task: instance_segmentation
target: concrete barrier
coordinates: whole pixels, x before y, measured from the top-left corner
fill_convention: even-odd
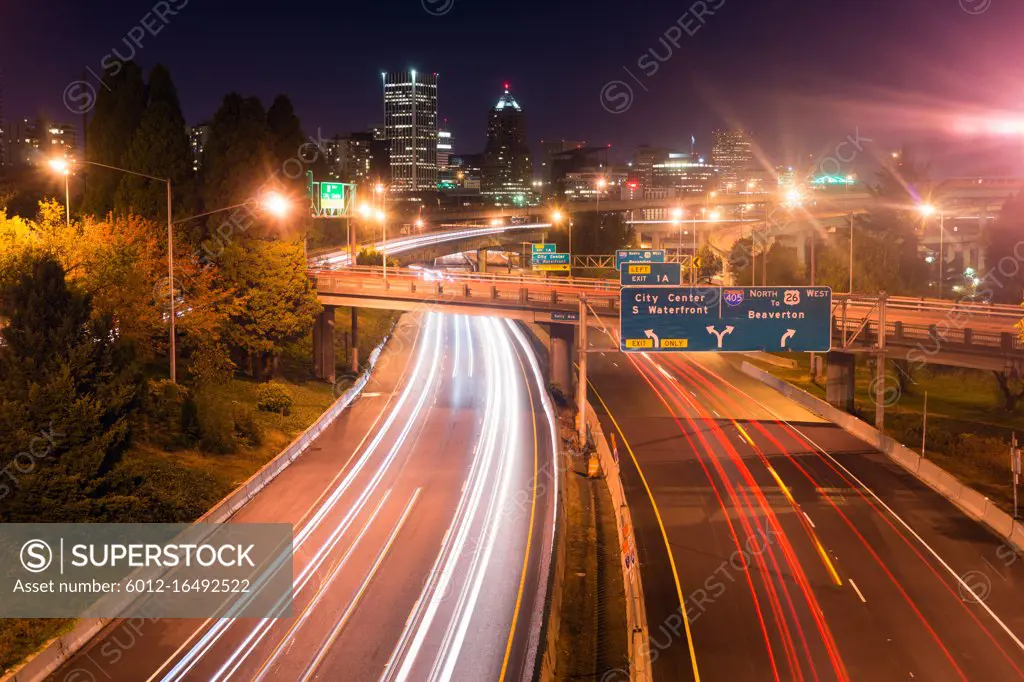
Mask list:
[[[866,423],[744,361],[741,368],[744,373],[762,382],[821,417],[839,426],[856,437],[887,455],[890,459],[957,506],[968,515],[976,519],[1010,542],[1017,551],[1024,552],[1024,527],[1000,510],[984,495],[962,484],[955,476]]]
[[[918,478],[938,491],[950,500],[959,501],[962,485],[957,479],[947,472],[927,459],[923,459],[920,463],[918,471]]]
[[[970,515],[979,520],[984,520],[986,510],[990,504],[988,498],[976,491],[966,486],[961,485],[959,495],[959,506]]]
[[[330,406],[318,419],[273,459],[201,517],[195,523],[223,523],[227,521],[303,453],[309,446],[355,399],[364,388],[386,343],[390,338],[390,333],[370,354],[368,367],[351,387]],[[39,651],[22,664],[0,678],[0,682],[33,682],[44,679],[84,647],[107,626],[118,623],[120,619],[84,619],[78,621],[70,631],[53,639]]]
[[[649,634],[635,538],[627,499],[622,485],[619,464],[609,446],[593,407],[587,402],[587,424],[596,446],[601,467],[615,513],[619,546],[626,549],[632,556],[624,556],[620,559],[626,604],[628,638],[628,653],[630,664],[630,682],[647,682],[653,678],[650,657]]]
[[[587,413],[587,426],[595,444],[605,483],[608,489],[615,515],[619,547],[632,547],[633,558],[628,567],[624,561],[619,561],[622,571],[626,604],[628,653],[630,664],[629,678],[631,682],[648,682],[652,679],[648,627],[641,578],[636,555],[636,546],[628,503],[622,486],[619,466],[605,437],[593,406],[588,402],[586,407]],[[541,682],[550,682],[556,679],[555,660],[558,635],[557,628],[548,627],[546,646],[542,661],[540,677]],[[547,616],[547,621],[557,621],[562,599],[560,582],[552,592],[551,607]],[[544,347],[550,347],[550,336],[542,326],[528,323],[528,328]],[[563,567],[565,559],[565,533],[558,531],[561,539],[557,547],[557,567]],[[564,520],[564,501],[560,499],[559,512]],[[567,475],[570,468],[567,464],[563,471]],[[561,575],[553,570],[552,575]]]

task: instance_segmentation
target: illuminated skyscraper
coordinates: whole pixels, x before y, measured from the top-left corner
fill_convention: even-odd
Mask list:
[[[450,168],[450,159],[453,149],[453,138],[451,133],[448,128],[446,119],[444,127],[438,131],[437,162],[439,172],[446,171]]]
[[[724,131],[716,129],[713,133],[713,141],[711,162],[719,170],[719,188],[723,191],[731,193],[741,191],[744,187],[750,173],[757,169],[749,134],[741,130]]]
[[[531,190],[532,164],[526,137],[525,117],[519,104],[511,94],[506,83],[503,93],[489,115],[482,181],[482,192],[500,203],[524,203]]]
[[[388,141],[392,190],[401,193],[436,191],[438,178],[437,73],[425,74],[412,71],[383,73],[385,128],[385,136]]]

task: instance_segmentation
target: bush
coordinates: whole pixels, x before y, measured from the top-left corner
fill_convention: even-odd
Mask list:
[[[213,453],[225,454],[237,451],[238,443],[235,433],[234,415],[231,404],[222,397],[207,393],[203,393],[197,398],[198,420],[200,431],[199,446],[202,450]]]
[[[165,379],[157,381],[150,381],[147,386],[145,406],[146,440],[168,450],[187,444],[188,439],[183,428],[186,424],[185,415],[186,405],[193,402],[189,390]]]
[[[287,387],[279,383],[271,381],[260,385],[257,392],[257,409],[261,411],[278,413],[287,416],[294,402],[293,396]]]
[[[235,402],[233,412],[234,429],[236,438],[249,447],[257,447],[262,443],[263,437],[263,430],[256,419],[254,411]]]

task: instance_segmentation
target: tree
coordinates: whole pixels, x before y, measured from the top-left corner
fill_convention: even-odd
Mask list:
[[[194,212],[192,159],[189,141],[175,86],[167,69],[159,65],[152,70],[147,90],[146,108],[125,155],[123,163],[125,168],[160,178],[171,179],[174,196],[174,213],[179,216]],[[136,213],[152,220],[165,223],[167,209],[166,186],[153,180],[130,175],[122,175],[114,206],[122,213]]]
[[[277,95],[267,112],[267,124],[270,136],[269,145],[272,159],[275,169],[281,169],[288,159],[298,158],[300,148],[305,140],[300,121],[295,113],[290,99],[284,95]],[[298,179],[299,184],[304,183],[304,178],[300,175]]]
[[[1019,304],[1024,300],[1024,246],[1021,242],[1021,236],[1024,232],[1024,197],[1021,192],[1006,199],[998,217],[989,229],[989,245],[987,251],[988,273],[978,273],[983,279],[978,292],[984,298],[999,302]]]
[[[110,318],[93,319],[91,297],[67,283],[62,266],[51,256],[31,251],[20,256],[12,269],[0,273],[0,316],[8,322],[0,331],[0,411],[0,470],[18,473],[3,484],[12,490],[0,509],[0,521],[78,521],[86,517],[97,482],[115,464],[130,440],[130,417],[139,404],[141,383],[130,343],[120,337]]]
[[[716,251],[712,248],[710,244],[705,244],[698,249],[696,255],[699,265],[696,269],[696,275],[698,282],[709,282],[723,271],[723,261]]]
[[[265,378],[271,371],[274,359],[282,352],[284,345],[308,334],[321,307],[306,272],[306,264],[301,243],[250,239],[229,244],[221,256],[221,286],[237,292],[230,309],[226,337],[242,356],[249,374],[259,379]]]
[[[124,62],[121,70],[104,78],[104,85],[99,90],[92,118],[87,129],[86,160],[114,166],[121,166],[143,116],[146,100],[146,93],[141,70],[134,62]],[[113,209],[116,190],[122,179],[120,172],[89,166],[82,211],[95,215],[104,215]]]
[[[917,163],[910,151],[905,148],[897,154],[895,163],[883,167],[877,174],[877,182],[870,190],[874,200],[870,212],[858,221],[867,240],[861,238],[860,230],[855,237],[855,290],[872,293],[882,290],[892,293],[908,295],[925,293],[927,289],[927,267],[918,249],[918,234],[922,224],[922,218],[917,207],[928,200],[932,193],[928,164]],[[862,266],[868,268],[863,285],[860,274]]]
[[[272,171],[271,152],[271,136],[264,110],[257,97],[243,99],[240,95],[233,93],[226,96],[220,108],[214,115],[211,124],[210,136],[204,151],[204,160],[200,175],[203,207],[208,211],[242,203],[250,199]],[[210,226],[219,226],[221,222],[211,221]]]

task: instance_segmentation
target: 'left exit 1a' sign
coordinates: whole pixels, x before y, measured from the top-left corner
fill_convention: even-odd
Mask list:
[[[625,286],[638,286],[665,285],[678,286],[681,282],[681,271],[679,263],[623,263],[620,272],[620,285]]]

